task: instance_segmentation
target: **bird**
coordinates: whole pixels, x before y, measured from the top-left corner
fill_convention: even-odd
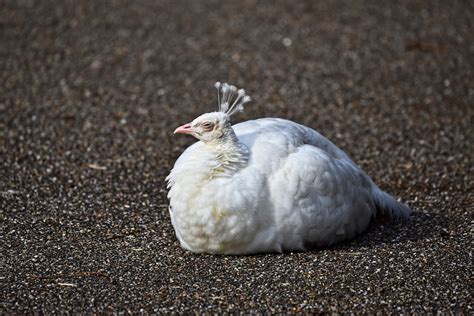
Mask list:
[[[214,86],[217,90],[218,110],[200,115],[191,122],[178,127],[173,133],[194,136],[198,141],[191,145],[180,155],[166,179],[167,183],[171,223],[182,248],[190,252],[229,255],[245,255],[263,253],[280,253],[311,250],[336,244],[351,239],[364,232],[375,217],[380,216],[396,220],[408,218],[412,212],[410,208],[379,188],[372,180],[346,153],[317,131],[289,120],[278,118],[261,118],[232,125],[231,116],[244,110],[244,106],[252,100],[244,90],[230,84],[217,82]]]

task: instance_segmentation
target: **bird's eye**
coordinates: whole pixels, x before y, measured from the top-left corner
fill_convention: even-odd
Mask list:
[[[202,127],[206,129],[211,129],[213,126],[214,125],[210,122],[204,122],[203,124],[202,122]]]

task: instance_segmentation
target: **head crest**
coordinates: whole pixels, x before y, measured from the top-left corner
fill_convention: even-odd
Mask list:
[[[245,104],[251,101],[251,97],[246,94],[244,89],[238,89],[234,86],[226,83],[221,84],[220,82],[215,82],[215,88],[217,89],[218,103],[219,112],[222,112],[230,116],[237,112],[243,112]]]

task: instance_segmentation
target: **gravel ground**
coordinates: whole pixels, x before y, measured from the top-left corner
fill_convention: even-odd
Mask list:
[[[474,45],[473,29],[474,9],[473,1],[279,1],[37,1],[3,0],[0,4],[0,132],[0,313],[35,311],[141,312],[200,311],[295,312],[299,311],[406,312],[472,312],[473,163]],[[315,128],[346,150],[383,189],[405,200],[415,211],[410,222],[374,224],[364,236],[336,247],[309,252],[235,257],[189,254],[180,248],[170,224],[164,179],[176,158],[193,139],[171,135],[176,126],[216,107],[214,84],[215,80],[228,81],[246,88],[255,100],[237,120],[268,116],[288,118]]]

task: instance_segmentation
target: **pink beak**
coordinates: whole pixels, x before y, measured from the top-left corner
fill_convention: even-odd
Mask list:
[[[178,127],[174,132],[174,134],[180,134],[178,133],[184,134],[188,134],[192,133],[191,124],[189,123],[183,125]]]

